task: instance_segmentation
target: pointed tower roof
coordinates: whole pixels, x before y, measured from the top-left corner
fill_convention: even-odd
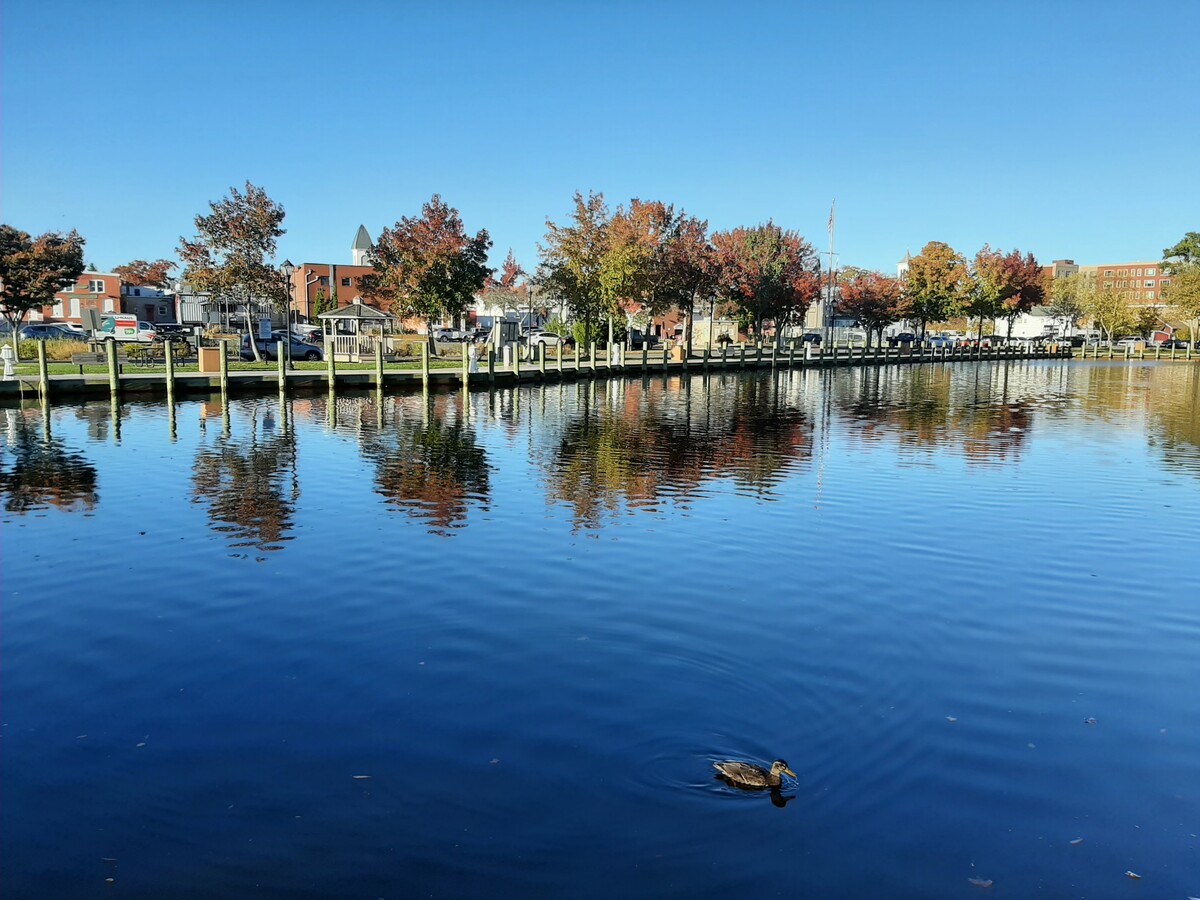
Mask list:
[[[364,225],[360,224],[359,228],[354,239],[351,250],[364,250],[371,249],[373,245],[371,238]]]

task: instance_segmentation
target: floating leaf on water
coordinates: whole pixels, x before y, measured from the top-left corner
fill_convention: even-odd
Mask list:
[[[76,739],[79,740],[87,738],[89,736],[86,734],[80,734],[82,735],[77,735]]]
[[[1142,879],[1142,876],[1128,869],[1124,874],[1131,879],[1140,880]]]
[[[1069,841],[1070,845],[1077,846],[1083,843],[1083,837],[1079,837]]]
[[[102,857],[101,861],[107,862],[114,863],[118,860],[115,858],[110,858]]]
[[[500,760],[497,758],[493,758],[488,762],[493,765],[499,764]]]
[[[115,878],[111,877],[105,877],[105,882],[110,884],[115,883]]]
[[[146,746],[146,742],[142,741],[144,742],[140,742],[135,746],[139,748]]]
[[[1097,725],[1097,720],[1093,717],[1087,717],[1084,721],[1085,724],[1092,725]]]
[[[968,879],[970,884],[982,888],[990,888],[994,882],[990,879],[984,879],[976,877],[972,877]]]
[[[946,716],[946,718],[947,722],[952,723],[952,724],[957,722],[958,721],[957,717],[951,716]]]
[[[353,780],[367,780],[373,777],[370,775],[352,775]]]

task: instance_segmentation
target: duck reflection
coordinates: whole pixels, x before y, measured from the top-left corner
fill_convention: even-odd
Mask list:
[[[223,430],[213,438],[211,445],[202,445],[197,452],[192,474],[193,502],[206,507],[212,529],[230,535],[230,546],[270,551],[281,549],[282,542],[290,540],[296,504],[300,494],[296,465],[297,453],[293,429],[281,427],[273,409],[250,406],[246,434],[238,434],[238,429]]]
[[[68,449],[60,440],[48,434],[40,417],[15,409],[5,409],[4,453],[0,455],[0,495],[4,495],[4,507],[7,512],[23,513],[52,506],[63,511],[92,511],[98,503],[98,471],[83,455]]]

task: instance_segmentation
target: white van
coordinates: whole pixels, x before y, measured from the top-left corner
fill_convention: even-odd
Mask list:
[[[102,319],[100,327],[95,332],[96,339],[106,341],[149,343],[155,341],[156,335],[154,327],[151,323],[137,320],[136,316],[124,314],[105,314]]]

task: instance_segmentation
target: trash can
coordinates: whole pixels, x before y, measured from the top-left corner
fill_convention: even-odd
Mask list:
[[[199,373],[219,373],[221,354],[225,352],[223,343],[220,347],[202,347],[198,349]]]

